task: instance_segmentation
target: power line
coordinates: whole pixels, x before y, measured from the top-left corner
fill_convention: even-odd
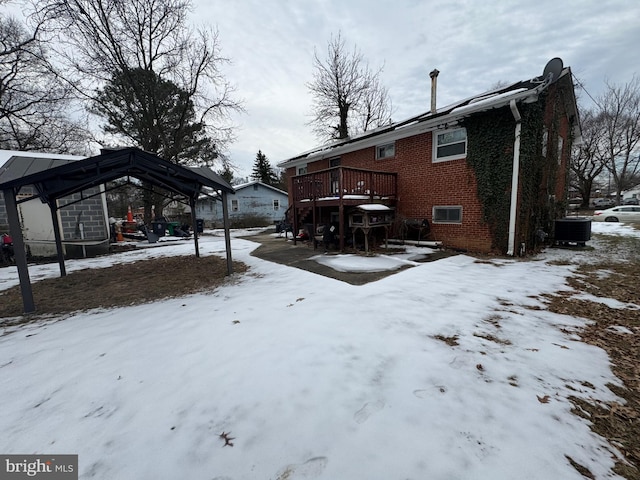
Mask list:
[[[573,72],[571,72],[572,76],[575,81],[580,87],[596,105],[600,108],[602,108],[598,102],[589,92],[584,85],[576,76]]]

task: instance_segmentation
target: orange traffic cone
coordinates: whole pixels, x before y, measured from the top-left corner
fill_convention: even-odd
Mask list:
[[[124,238],[122,234],[122,229],[121,225],[117,224],[116,224],[115,228],[116,232],[116,241],[119,242],[123,242],[124,240]]]
[[[128,207],[127,218],[127,222],[133,222],[133,216],[130,204]]]

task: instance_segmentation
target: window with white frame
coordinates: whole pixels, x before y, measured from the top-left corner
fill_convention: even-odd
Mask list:
[[[274,211],[279,210],[280,206],[280,202],[279,199],[273,199],[273,207]]]
[[[234,211],[238,211],[239,209],[239,201],[236,199],[232,199],[231,202],[231,210]]]
[[[458,224],[462,223],[462,206],[434,206],[433,208],[432,215],[433,223],[441,223]]]
[[[307,165],[302,165],[304,166],[298,166],[297,169],[297,175],[302,175],[307,173]]]
[[[391,158],[395,156],[395,142],[385,144],[376,146],[376,160],[380,159]]]
[[[557,160],[558,164],[561,164],[562,160],[563,151],[564,145],[564,141],[563,137],[559,136],[558,138],[557,153]]]
[[[441,130],[433,132],[433,156],[432,161],[436,162],[453,160],[465,158],[467,150],[467,133],[465,128],[457,128],[455,129]]]
[[[544,127],[543,131],[542,142],[542,156],[545,157],[547,156],[548,138],[548,131],[547,127]]]

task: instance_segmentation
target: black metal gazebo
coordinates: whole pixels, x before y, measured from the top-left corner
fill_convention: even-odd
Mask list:
[[[187,167],[175,164],[137,148],[132,147],[106,151],[101,154],[17,178],[3,179],[0,189],[3,193],[11,235],[14,243],[15,259],[18,271],[25,314],[35,312],[35,307],[27,263],[26,251],[17,208],[18,203],[37,198],[49,206],[51,213],[58,260],[62,277],[66,275],[60,228],[57,219],[57,199],[124,177],[134,178],[187,198],[192,211],[192,225],[196,224],[195,204],[204,187],[208,187],[219,194],[222,199],[227,263],[227,273],[232,274],[232,265],[227,200],[227,195],[235,193],[232,186],[209,168],[203,167]],[[32,184],[36,193],[26,198],[18,198],[21,188]],[[194,228],[195,254],[199,256],[198,238],[197,229]]]

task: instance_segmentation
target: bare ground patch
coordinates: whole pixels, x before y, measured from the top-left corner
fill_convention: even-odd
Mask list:
[[[34,300],[37,310],[36,315],[60,314],[97,308],[105,308],[118,307],[149,302],[169,297],[177,297],[216,288],[226,280],[226,260],[215,256],[204,257],[188,256],[144,260],[129,264],[119,264],[106,268],[81,270],[70,273],[66,276],[41,280],[33,283]],[[20,317],[23,312],[23,304],[20,290],[17,286],[0,293],[0,317]],[[233,272],[245,272],[248,268],[240,262],[233,262]],[[16,319],[16,323],[28,322],[28,318]]]

